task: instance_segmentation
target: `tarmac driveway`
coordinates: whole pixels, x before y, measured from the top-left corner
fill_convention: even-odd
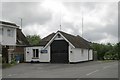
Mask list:
[[[111,62],[94,61],[90,61],[92,62],[87,62],[75,64],[59,64],[43,63],[21,63],[13,67],[5,69],[3,69],[3,78],[118,78],[118,63],[117,61]]]

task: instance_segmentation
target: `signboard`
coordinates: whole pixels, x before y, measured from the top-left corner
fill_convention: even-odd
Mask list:
[[[41,53],[48,53],[48,51],[46,50],[41,50]]]

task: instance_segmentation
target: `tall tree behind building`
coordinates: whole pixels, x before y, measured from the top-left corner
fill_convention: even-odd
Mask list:
[[[38,35],[27,35],[26,37],[30,44],[31,45],[39,45],[41,40],[40,36]]]
[[[113,44],[109,43],[105,44],[93,43],[92,46],[93,50],[97,52],[97,59],[100,60],[109,59],[113,60],[116,59],[120,59],[120,41],[119,43]]]

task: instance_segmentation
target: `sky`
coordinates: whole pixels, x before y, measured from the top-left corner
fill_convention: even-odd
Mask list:
[[[54,32],[58,32],[56,31],[60,30],[60,23],[61,25],[61,31],[63,31],[70,34],[82,36],[82,19],[83,17],[83,38],[84,38],[89,41],[93,42],[102,43],[106,43],[111,42],[109,43],[114,43],[118,42],[118,3],[116,2],[73,2],[75,1],[70,2],[66,2],[58,0],[57,1],[47,0],[43,0],[45,1],[37,2],[3,2],[2,5],[2,19],[0,20],[13,22],[20,26],[21,22],[21,17],[22,19],[22,30],[25,35],[32,35],[36,34],[41,36],[41,38],[42,38]]]

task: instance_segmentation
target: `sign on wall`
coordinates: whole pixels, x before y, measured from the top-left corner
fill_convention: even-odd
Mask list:
[[[46,50],[41,50],[41,53],[48,53],[48,51]]]

